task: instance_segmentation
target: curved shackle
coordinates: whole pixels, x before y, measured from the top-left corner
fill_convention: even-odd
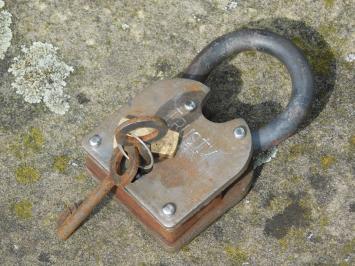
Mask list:
[[[197,55],[184,73],[182,77],[202,82],[205,82],[211,71],[227,58],[240,52],[248,50],[255,50],[267,53],[280,60],[286,67],[291,77],[292,83],[292,94],[286,109],[266,125],[252,132],[253,147],[254,151],[263,151],[275,146],[295,133],[295,132],[304,119],[311,105],[313,97],[313,76],[309,65],[304,55],[292,42],[277,34],[264,30],[245,29],[232,32],[216,39],[207,46]]]

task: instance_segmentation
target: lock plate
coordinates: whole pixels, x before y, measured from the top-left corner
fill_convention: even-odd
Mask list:
[[[208,120],[203,116],[201,108],[210,89],[200,82],[187,79],[173,79],[169,80],[158,81],[135,97],[125,106],[112,115],[83,140],[83,146],[88,153],[104,170],[108,171],[112,152],[114,131],[121,119],[129,115],[137,116],[148,115],[157,115],[166,120],[170,129],[180,132],[181,139],[175,157],[157,162],[151,172],[125,187],[126,191],[146,210],[165,228],[172,229],[182,224],[199,211],[244,173],[248,166],[252,152],[252,142],[249,127],[243,119],[236,119],[222,123],[215,123]],[[173,203],[176,207],[175,213],[171,215],[166,215],[161,208],[168,203]],[[101,145],[91,146],[89,139],[96,134],[102,137]],[[246,133],[244,138],[235,138],[234,129],[242,126]]]

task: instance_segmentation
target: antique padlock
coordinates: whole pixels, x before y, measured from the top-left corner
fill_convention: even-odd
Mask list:
[[[121,204],[131,214],[155,237],[168,249],[176,250],[187,243],[243,198],[250,188],[253,178],[252,166],[250,164],[253,153],[271,148],[293,134],[304,119],[311,104],[313,95],[313,83],[311,70],[303,54],[288,40],[276,34],[261,30],[245,30],[230,33],[215,40],[200,52],[184,73],[182,78],[158,81],[143,91],[106,120],[82,141],[87,154],[86,166],[89,173],[100,182],[110,175],[115,131],[123,118],[136,117],[160,117],[166,124],[169,129],[179,133],[179,140],[175,155],[170,158],[156,160],[151,170],[121,185],[115,187],[114,193]],[[211,71],[226,58],[246,50],[255,50],[268,53],[279,59],[288,68],[292,81],[292,96],[285,110],[265,126],[252,132],[245,121],[241,118],[221,123],[215,123],[206,119],[202,113],[202,107],[210,89],[203,83]]]

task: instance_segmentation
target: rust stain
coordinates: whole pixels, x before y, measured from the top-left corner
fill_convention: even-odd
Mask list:
[[[200,84],[198,83],[190,83],[186,85],[186,88],[191,91],[201,91],[202,89]]]
[[[160,175],[160,182],[167,188],[172,188],[181,186],[185,186],[191,184],[193,180],[199,176],[199,172],[197,170],[195,166],[194,168],[193,162],[183,157],[175,157],[170,160],[165,160],[161,162],[156,165],[155,174]]]

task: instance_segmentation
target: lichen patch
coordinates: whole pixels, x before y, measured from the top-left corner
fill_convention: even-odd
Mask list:
[[[14,75],[15,81],[11,84],[18,94],[22,95],[27,103],[38,103],[42,102],[54,113],[62,115],[68,111],[69,107],[68,99],[69,97],[64,91],[66,84],[65,80],[74,69],[60,60],[57,54],[58,48],[54,47],[52,44],[39,42],[34,42],[29,48],[24,46],[22,48],[22,54],[19,56],[14,58],[14,61],[8,71]]]
[[[10,27],[12,22],[12,14],[7,11],[1,11],[0,14],[0,58],[1,60],[5,58],[5,55],[7,51],[11,44],[11,42],[13,35]],[[0,3],[0,8],[4,5]]]
[[[25,199],[16,203],[12,206],[12,210],[13,212],[18,218],[23,219],[28,219],[32,217],[32,210],[33,206],[31,202],[29,200]]]
[[[28,166],[22,166],[16,169],[16,181],[21,184],[26,184],[24,185],[30,184],[36,182],[40,179],[40,172],[36,169],[32,167]]]
[[[53,167],[54,169],[60,173],[64,173],[68,166],[69,161],[69,157],[62,155],[63,156],[58,156],[54,158]]]

